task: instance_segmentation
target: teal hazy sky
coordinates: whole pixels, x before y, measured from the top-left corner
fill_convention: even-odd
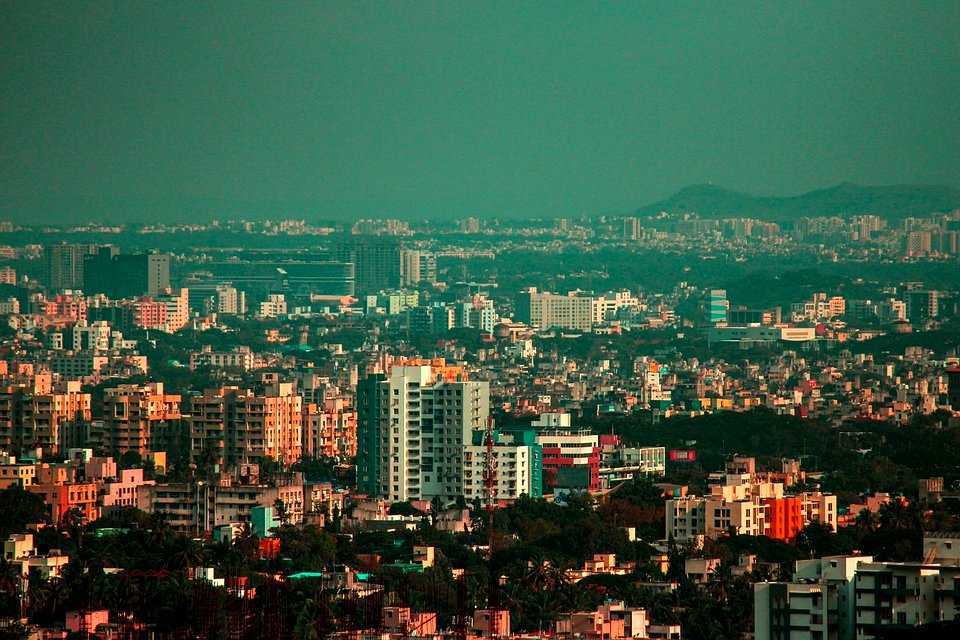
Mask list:
[[[960,2],[535,2],[351,2],[164,2],[84,3],[11,1],[0,3],[0,217],[23,221],[69,222],[86,219],[175,221],[234,216],[348,219],[359,217],[534,216],[621,213],[656,200],[690,184],[707,182],[759,194],[791,195],[845,181],[867,184],[960,184]]]

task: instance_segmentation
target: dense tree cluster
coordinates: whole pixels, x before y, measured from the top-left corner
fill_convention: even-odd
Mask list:
[[[949,426],[949,417],[940,413],[919,417],[907,425],[868,420],[851,422],[839,427],[832,427],[820,421],[780,415],[761,408],[746,412],[724,412],[692,418],[684,416],[666,419],[654,426],[643,414],[597,416],[586,410],[580,422],[600,433],[610,433],[611,429],[631,444],[697,450],[698,464],[672,469],[682,473],[681,480],[704,478],[706,472],[721,470],[732,454],[755,456],[760,464],[776,470],[783,458],[800,459],[807,470],[823,473],[822,490],[837,493],[842,504],[852,502],[862,493],[882,491],[912,497],[917,495],[919,478],[944,477],[946,486],[951,487],[960,481],[960,428]]]

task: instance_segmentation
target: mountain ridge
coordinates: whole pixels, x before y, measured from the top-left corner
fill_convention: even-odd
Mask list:
[[[897,220],[907,217],[949,212],[960,208],[960,190],[950,187],[931,185],[862,186],[848,181],[830,187],[811,191],[795,196],[759,196],[707,183],[686,186],[668,197],[640,208],[635,212],[642,216],[656,215],[662,212],[673,213],[696,213],[705,218],[747,217],[775,222],[790,220],[802,217],[841,216],[872,214],[888,220]]]

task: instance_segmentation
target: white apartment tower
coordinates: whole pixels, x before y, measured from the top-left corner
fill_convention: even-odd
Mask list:
[[[464,447],[471,444],[473,431],[485,429],[489,413],[489,383],[435,378],[431,365],[416,366],[394,366],[385,378],[374,382],[376,403],[370,412],[360,411],[358,434],[361,473],[370,474],[368,490],[393,502],[413,500],[430,500],[437,496],[447,501],[464,494]]]

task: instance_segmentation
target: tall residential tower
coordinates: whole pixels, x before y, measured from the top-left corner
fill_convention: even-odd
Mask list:
[[[427,364],[393,366],[388,375],[374,374],[358,385],[358,484],[361,491],[396,502],[411,500],[429,500],[436,496],[449,501],[464,494],[464,447],[473,443],[473,432],[485,429],[489,413],[489,383],[466,381],[463,373],[441,364],[439,368]]]

